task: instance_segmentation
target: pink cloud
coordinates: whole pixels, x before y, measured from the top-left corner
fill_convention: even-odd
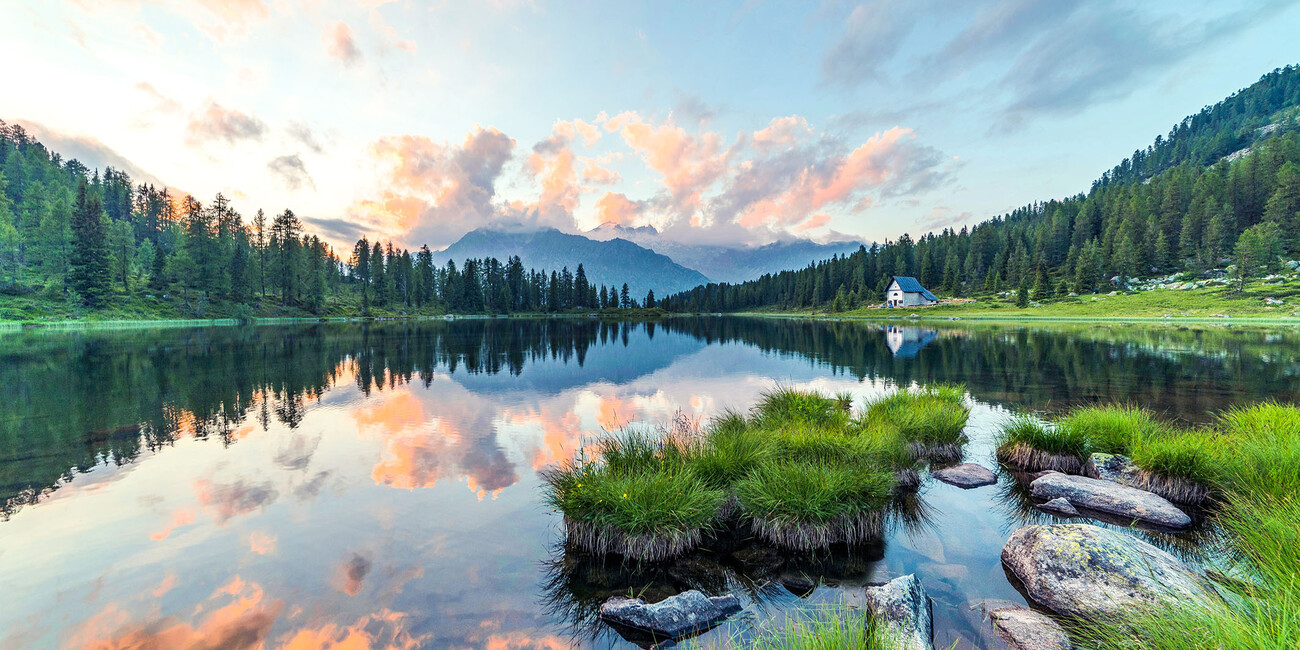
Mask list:
[[[361,59],[362,54],[355,42],[351,27],[344,22],[340,21],[333,25],[325,28],[322,39],[327,54],[331,57],[339,60],[346,65],[352,65]]]
[[[628,146],[638,154],[650,169],[660,174],[665,188],[672,199],[672,207],[680,213],[690,215],[702,207],[702,194],[727,173],[733,151],[724,147],[721,135],[714,132],[691,134],[670,121],[655,125],[643,119],[635,112],[624,112],[605,121],[604,128],[608,131],[618,131]]]
[[[643,206],[628,199],[627,195],[620,193],[608,192],[596,202],[597,213],[601,223],[610,223],[629,226],[634,225],[640,220]]]
[[[381,188],[375,197],[356,201],[349,210],[350,216],[370,230],[391,236],[396,235],[415,245],[426,243],[435,246],[445,245],[469,230],[492,220],[498,213],[492,202],[495,196],[495,185],[505,163],[512,157],[515,141],[496,129],[475,126],[460,144],[438,143],[424,136],[408,135],[381,138],[370,146],[370,157],[381,169]]]

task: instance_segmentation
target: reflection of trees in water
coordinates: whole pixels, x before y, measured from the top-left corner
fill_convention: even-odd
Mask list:
[[[670,319],[661,327],[707,340],[749,344],[769,353],[804,357],[860,379],[885,379],[901,384],[963,381],[978,400],[1016,408],[1055,410],[1086,402],[1132,402],[1189,422],[1204,422],[1215,412],[1239,402],[1266,399],[1300,401],[1300,332],[1285,330],[1222,326],[1180,327],[1156,325],[1066,325],[1046,327],[1003,326],[955,323],[944,327],[911,358],[896,357],[887,340],[886,327],[868,323],[734,317],[707,319]]]
[[[1237,401],[1270,398],[1295,401],[1300,393],[1300,337],[1293,331],[1267,331],[1242,328],[1108,327],[1088,326],[1040,329],[962,325],[943,329],[912,358],[895,357],[880,326],[861,323],[739,318],[676,318],[657,323],[618,323],[587,319],[462,319],[448,321],[67,332],[28,330],[0,336],[0,513],[0,518],[70,479],[101,464],[123,464],[189,436],[232,443],[240,429],[269,426],[272,419],[292,428],[301,423],[309,404],[344,378],[351,378],[365,395],[418,380],[427,385],[436,373],[519,375],[528,364],[543,361],[582,365],[594,346],[629,346],[633,337],[653,338],[657,331],[688,335],[702,342],[740,342],[770,353],[809,359],[855,377],[888,379],[903,384],[961,380],[982,401],[1035,409],[1053,409],[1084,401],[1131,401],[1195,422]]]
[[[646,325],[592,321],[496,319],[392,323],[69,332],[25,331],[0,338],[0,461],[0,519],[99,464],[123,465],[187,436],[233,444],[241,427],[269,428],[272,419],[292,429],[301,424],[309,404],[350,375],[365,395],[420,379],[427,385],[435,371],[519,375],[525,364],[546,359],[582,363],[589,349],[601,339],[611,344]]]
[[[700,550],[676,559],[655,563],[633,563],[614,556],[594,556],[560,543],[544,563],[543,604],[551,617],[568,622],[574,639],[593,641],[616,632],[598,619],[599,606],[611,596],[639,597],[653,603],[694,588],[710,596],[731,593],[746,597],[767,619],[793,598],[807,597],[818,584],[836,587],[861,587],[872,582],[874,568],[885,558],[885,539],[899,530],[915,531],[929,527],[931,510],[919,495],[910,492],[897,495],[886,512],[886,534],[880,538],[853,545],[838,544],[818,552],[800,553],[779,549],[756,540],[745,527],[721,533],[705,541]],[[616,631],[631,641],[644,644],[650,641],[626,630]]]

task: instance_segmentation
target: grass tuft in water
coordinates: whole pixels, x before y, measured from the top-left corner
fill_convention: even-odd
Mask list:
[[[1082,468],[1088,449],[1087,439],[1079,432],[1054,426],[1029,416],[1017,416],[1004,426],[998,437],[997,457],[1000,462],[1029,471],[1053,470],[1068,473],[1078,473]]]
[[[1149,411],[1135,407],[1120,405],[1102,405],[1078,408],[1056,422],[1057,427],[1086,440],[1088,453],[1099,452],[1112,454],[1131,455],[1136,442],[1144,438],[1163,434],[1166,426],[1155,420]]]

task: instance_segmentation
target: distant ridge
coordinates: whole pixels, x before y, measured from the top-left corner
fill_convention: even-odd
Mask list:
[[[851,254],[864,244],[856,241],[845,241],[822,244],[808,240],[794,240],[777,242],[754,248],[687,244],[665,239],[653,226],[627,227],[615,224],[604,224],[585,233],[591,239],[621,238],[668,256],[677,263],[700,272],[714,282],[738,283],[759,278],[765,274],[803,268],[812,263],[829,259],[833,256]]]
[[[442,251],[434,252],[434,261],[440,265],[451,259],[459,265],[467,258],[495,257],[503,262],[512,256],[519,256],[524,266],[558,272],[566,266],[573,273],[581,263],[588,280],[594,284],[606,285],[628,283],[631,296],[640,301],[651,288],[660,296],[693,288],[709,281],[702,273],[677,263],[669,257],[620,238],[598,241],[580,235],[566,234],[552,228],[524,231],[514,229],[504,230],[485,227],[471,231]]]

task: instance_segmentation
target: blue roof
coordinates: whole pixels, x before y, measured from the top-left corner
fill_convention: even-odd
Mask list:
[[[935,301],[939,299],[922,286],[916,278],[907,276],[893,276],[893,280],[898,283],[901,290],[905,292],[920,292],[925,298]]]

